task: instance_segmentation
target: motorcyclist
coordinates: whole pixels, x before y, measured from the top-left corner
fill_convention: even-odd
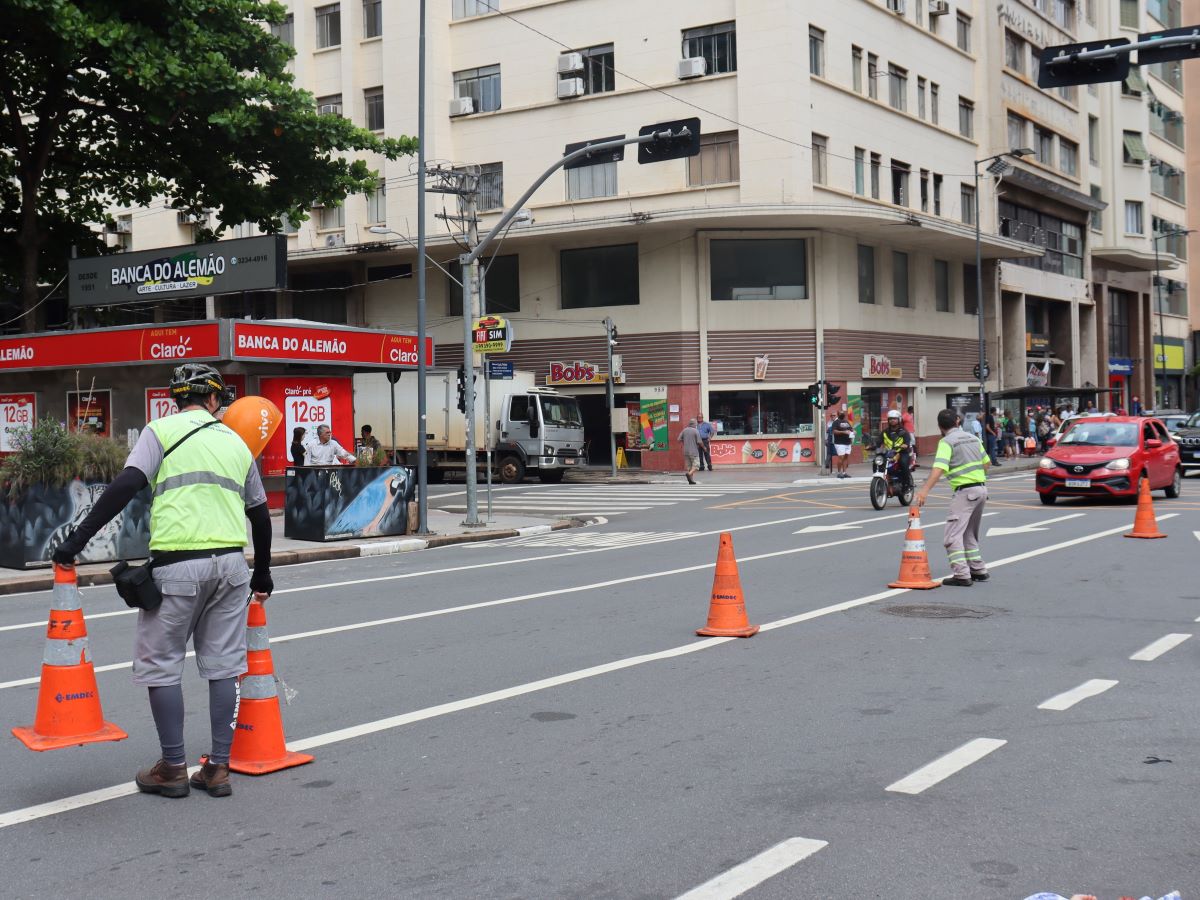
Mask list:
[[[899,410],[893,409],[887,413],[887,424],[881,435],[880,445],[884,450],[891,451],[896,463],[896,471],[900,478],[903,488],[912,487],[911,464],[911,455],[914,439],[911,433],[903,427],[901,414]]]

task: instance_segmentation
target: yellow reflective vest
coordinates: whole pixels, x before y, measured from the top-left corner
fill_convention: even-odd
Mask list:
[[[945,434],[938,444],[933,466],[945,472],[952,487],[957,488],[967,485],[986,483],[987,454],[980,439],[967,433],[960,428],[955,428]]]

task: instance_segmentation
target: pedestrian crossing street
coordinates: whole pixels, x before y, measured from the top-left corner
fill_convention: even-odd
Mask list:
[[[685,503],[710,501],[733,495],[784,489],[784,485],[759,483],[718,485],[690,484],[682,482],[678,484],[664,483],[634,484],[578,484],[502,486],[493,489],[492,511],[497,514],[526,514],[542,516],[617,516]],[[430,496],[430,506],[451,512],[466,512],[465,491]],[[478,500],[480,511],[486,510],[486,489],[480,485]]]

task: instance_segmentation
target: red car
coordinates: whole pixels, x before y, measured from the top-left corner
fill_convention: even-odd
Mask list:
[[[1167,498],[1179,496],[1183,477],[1179,449],[1160,419],[1149,417],[1110,416],[1101,418],[1079,418],[1069,421],[1059,440],[1040,462],[1036,477],[1036,489],[1043,504],[1051,505],[1061,496],[1099,496],[1104,497],[1137,496],[1140,478],[1147,477],[1152,490],[1164,490]]]

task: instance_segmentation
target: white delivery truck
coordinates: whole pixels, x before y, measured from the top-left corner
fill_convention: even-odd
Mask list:
[[[517,371],[511,380],[495,380],[490,383],[490,411],[485,409],[482,377],[476,381],[476,439],[478,471],[485,472],[487,441],[491,443],[494,476],[504,483],[519,483],[528,474],[535,474],[544,482],[560,482],[567,471],[585,463],[583,423],[578,401],[552,389],[536,387],[533,373]],[[428,480],[438,484],[447,473],[465,473],[465,415],[458,410],[458,370],[432,369],[427,370],[427,442]],[[384,372],[354,375],[354,411],[356,436],[364,424],[371,425],[374,435],[385,448],[390,448],[393,386]],[[417,465],[417,373],[404,372],[394,385],[396,446],[398,464]]]

